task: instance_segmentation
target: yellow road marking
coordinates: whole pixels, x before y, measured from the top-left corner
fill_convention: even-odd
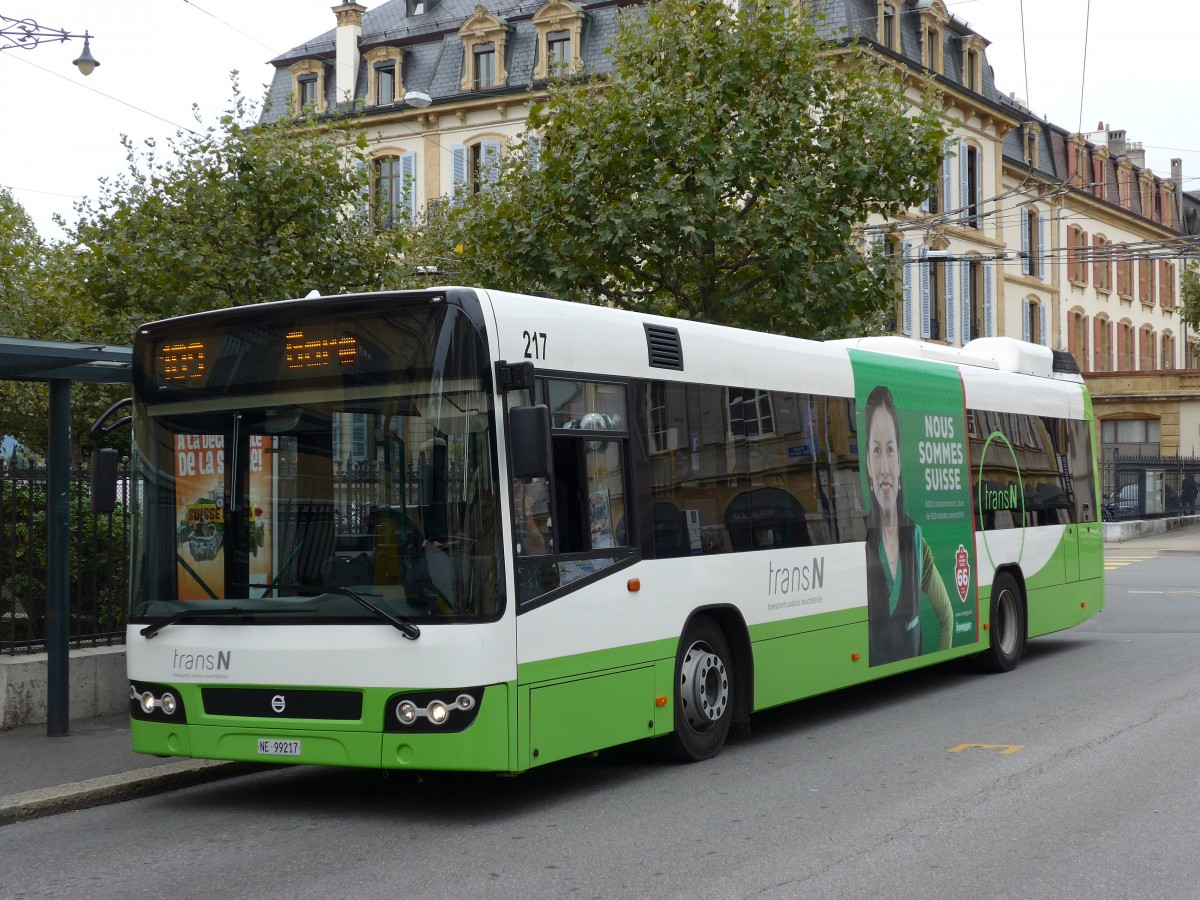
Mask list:
[[[1024,745],[1010,745],[994,744],[972,743],[963,743],[947,750],[951,753],[957,753],[963,750],[974,748],[992,750],[1000,750],[1002,755],[1012,755],[1024,748]]]

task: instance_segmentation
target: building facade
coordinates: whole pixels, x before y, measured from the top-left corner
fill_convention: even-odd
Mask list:
[[[988,40],[950,12],[943,0],[813,0],[830,41],[857,41],[907,75],[914,104],[932,80],[951,133],[941,173],[924,203],[900,221],[864,223],[864,233],[903,261],[895,330],[908,337],[960,346],[979,336],[1008,335],[1072,352],[1091,389],[1106,453],[1149,451],[1190,454],[1200,445],[1200,402],[1191,399],[1200,383],[1197,336],[1188,334],[1178,311],[1182,264],[1177,242],[1194,223],[1200,202],[1178,190],[1183,171],[1164,179],[1146,167],[1142,148],[1102,123],[1092,134],[1073,133],[1031,113],[1019,99],[998,89],[987,56]],[[303,111],[350,116],[368,137],[375,221],[419,220],[427,209],[461,189],[478,190],[493,176],[495,163],[522,133],[530,104],[543,98],[548,81],[559,74],[592,77],[605,74],[620,11],[638,0],[493,0],[491,7],[471,0],[389,0],[370,10],[353,1],[333,8],[334,28],[272,60],[277,70],[263,120],[283,120]]]

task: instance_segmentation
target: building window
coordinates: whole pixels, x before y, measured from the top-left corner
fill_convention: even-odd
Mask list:
[[[391,46],[375,47],[363,54],[369,77],[367,81],[366,106],[390,106],[400,101],[404,94],[402,74],[402,49]]]
[[[303,77],[298,79],[299,93],[299,105],[302,110],[313,108],[317,105],[317,77],[313,75]]]
[[[1176,267],[1174,263],[1166,260],[1160,260],[1159,265],[1160,269],[1159,276],[1160,287],[1159,292],[1160,302],[1163,308],[1170,310],[1176,307],[1175,287],[1175,279]]]
[[[463,23],[458,32],[463,41],[464,52],[463,75],[460,86],[463,91],[488,89],[503,86],[507,83],[508,73],[504,64],[507,38],[510,30],[506,21],[490,13],[481,5],[477,5],[473,14]]]
[[[1027,298],[1022,302],[1023,324],[1023,339],[1028,342],[1039,344],[1047,344],[1046,337],[1047,324],[1046,308],[1043,303],[1033,298]]]
[[[466,192],[474,194],[499,180],[502,146],[499,140],[481,140],[471,145],[456,145],[451,148],[452,158],[452,174],[455,193]]]
[[[1097,291],[1107,293],[1111,292],[1112,286],[1112,267],[1111,254],[1112,242],[1100,235],[1094,235],[1093,240],[1093,277],[1094,285]]]
[[[1132,324],[1126,320],[1117,324],[1117,356],[1116,371],[1134,371],[1136,367],[1136,359],[1135,336]]]
[[[1117,290],[1120,297],[1127,299],[1132,299],[1134,288],[1134,263],[1132,258],[1128,256],[1129,251],[1126,245],[1120,245],[1119,250],[1120,255],[1117,260]]]
[[[978,93],[982,93],[982,63],[985,44],[980,35],[972,34],[962,38],[963,53],[962,60],[962,83],[965,88]]]
[[[325,64],[317,60],[303,60],[288,67],[293,80],[293,115],[300,115],[305,112],[320,114],[325,112],[327,105],[325,101]]]
[[[1095,358],[1092,371],[1101,372],[1107,372],[1112,370],[1112,322],[1105,317],[1099,316],[1094,319],[1094,344]]]
[[[372,200],[372,220],[379,228],[391,228],[397,225],[412,222],[416,213],[416,194],[415,177],[416,153],[409,152],[399,155],[383,156],[373,160]]]
[[[544,80],[551,77],[578,74],[582,69],[581,44],[583,23],[585,18],[584,10],[571,0],[549,0],[534,13],[532,21],[537,34],[537,44],[536,63],[533,74],[534,80]]]
[[[1118,190],[1119,202],[1122,207],[1127,210],[1131,210],[1131,165],[1126,160],[1118,169]]]
[[[1090,362],[1089,355],[1089,319],[1082,311],[1075,310],[1070,313],[1068,336],[1068,350],[1077,363],[1081,371],[1086,371]]]
[[[396,70],[394,64],[382,64],[376,67],[376,96],[379,105],[388,105],[395,102],[396,92]]]
[[[728,410],[729,434],[733,437],[761,437],[773,434],[775,429],[769,393],[763,390],[728,388]]]
[[[412,17],[422,15],[426,12],[426,4],[425,0],[407,0],[407,16]]]
[[[949,16],[941,0],[934,0],[920,11],[922,42],[922,62],[928,68],[939,74],[944,74],[944,27],[949,20]]]
[[[1176,368],[1175,353],[1175,343],[1173,335],[1169,331],[1165,331],[1161,336],[1161,351],[1160,355],[1161,367],[1164,369],[1171,370]]]
[[[1155,283],[1154,260],[1142,255],[1138,260],[1138,298],[1143,305],[1149,307],[1155,304]]]
[[[964,282],[964,287],[967,293],[970,320],[969,325],[969,340],[985,336],[985,314],[983,262],[973,260],[964,264],[965,277]]]
[[[1138,350],[1139,360],[1139,368],[1144,371],[1151,371],[1157,368],[1156,354],[1157,350],[1157,339],[1154,330],[1148,325],[1139,330],[1139,346]]]
[[[473,49],[474,61],[474,69],[473,88],[478,90],[490,88],[496,86],[496,64],[495,47],[491,44],[478,45]]]
[[[1033,168],[1039,167],[1040,159],[1040,126],[1035,123],[1027,122],[1024,126],[1024,156],[1026,164]]]
[[[982,168],[980,150],[975,146],[968,144],[964,145],[963,168],[960,172],[962,183],[963,195],[962,202],[967,224],[975,228],[982,228],[981,211]]]
[[[1068,260],[1068,269],[1070,282],[1081,285],[1086,285],[1088,281],[1086,250],[1088,246],[1088,233],[1077,226],[1073,225],[1067,228]]]
[[[1115,450],[1121,455],[1159,455],[1159,450],[1161,437],[1160,422],[1156,418],[1143,420],[1104,420],[1100,423],[1102,444],[1106,450]]]
[[[898,53],[901,51],[900,30],[900,15],[899,0],[880,0],[877,8],[878,22],[877,40],[887,48]]]
[[[1045,214],[1030,206],[1022,209],[1021,251],[1022,249],[1022,270],[1023,274],[1039,278],[1045,278],[1044,266]]]

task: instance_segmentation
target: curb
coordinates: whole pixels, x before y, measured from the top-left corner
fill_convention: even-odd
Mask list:
[[[0,827],[65,812],[91,808],[273,768],[251,763],[192,760],[188,759],[121,774],[101,777],[0,797]]]

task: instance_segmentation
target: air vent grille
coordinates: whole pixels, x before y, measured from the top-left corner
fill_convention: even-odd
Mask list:
[[[649,364],[652,367],[682,371],[684,369],[681,343],[678,330],[674,328],[657,325],[645,324],[645,328],[648,348]]]

